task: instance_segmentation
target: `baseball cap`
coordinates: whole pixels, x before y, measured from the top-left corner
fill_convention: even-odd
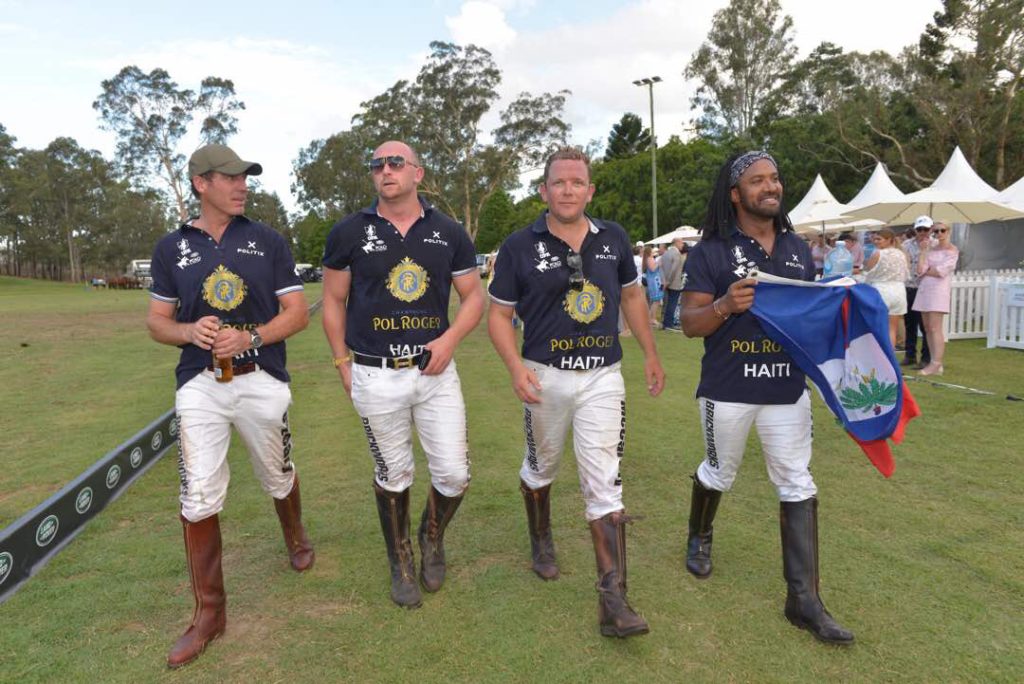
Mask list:
[[[189,178],[212,171],[216,171],[228,175],[236,175],[243,174],[255,176],[262,174],[262,166],[258,163],[241,160],[237,154],[227,146],[218,144],[208,144],[196,150],[191,156],[189,162]]]
[[[915,229],[920,228],[931,228],[933,225],[933,221],[930,217],[926,215],[922,215],[915,219],[913,226]]]
[[[635,244],[636,247],[641,247],[645,245],[646,244],[642,241],[637,241]]]

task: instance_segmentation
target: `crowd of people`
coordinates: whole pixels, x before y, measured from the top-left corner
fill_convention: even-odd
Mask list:
[[[589,157],[579,148],[560,148],[548,158],[538,191],[546,207],[536,220],[507,237],[495,256],[485,300],[474,247],[463,227],[431,205],[418,189],[426,173],[415,150],[399,140],[378,145],[367,166],[377,196],[371,205],[340,220],[329,232],[324,250],[323,326],[339,385],[363,424],[393,603],[414,610],[447,582],[445,535],[470,486],[469,425],[454,353],[486,313],[488,333],[523,410],[524,439],[518,475],[534,573],[545,582],[561,577],[552,534],[551,491],[570,429],[596,565],[599,631],[609,637],[645,635],[650,625],[627,601],[626,513],[621,470],[627,423],[620,337],[630,329],[643,355],[642,376],[651,397],[661,394],[665,379],[652,326],[705,339],[697,401],[705,451],[693,475],[685,567],[698,580],[711,576],[712,522],[744,456],[749,430],[755,427],[778,499],[788,621],[828,644],[850,644],[855,637],[825,610],[818,588],[818,491],[810,470],[812,446],[810,394],[802,371],[749,312],[757,293],[751,270],[811,281],[836,264],[824,239],[810,246],[793,232],[782,205],[783,186],[776,161],[762,150],[733,155],[720,169],[699,242],[691,248],[680,238],[659,249],[630,241],[624,227],[585,212],[594,194]],[[272,497],[292,569],[306,573],[317,558],[305,529],[288,412],[291,401],[284,342],[309,324],[306,302],[288,245],[276,230],[246,218],[247,179],[263,169],[218,144],[194,152],[188,174],[201,211],[159,242],[153,257],[153,282],[147,325],[155,341],[181,349],[176,374],[179,453],[179,511],[195,611],[166,660],[172,669],[193,661],[227,626],[219,515],[228,497],[227,453],[232,427],[241,434],[263,490]],[[876,230],[866,250],[853,235],[839,236],[850,269],[878,288],[891,316],[890,333],[895,345],[900,318],[907,315],[907,361],[916,360],[916,313],[924,331],[923,374],[942,373],[942,314],[949,309],[949,278],[958,258],[947,227],[921,216],[907,241],[888,229]],[[412,533],[413,431],[426,456],[430,480],[416,535]],[[460,302],[450,320],[449,301],[453,288]]]
[[[944,370],[945,337],[943,331],[943,317],[949,313],[952,279],[959,257],[959,250],[952,242],[949,225],[921,215],[908,230],[898,232],[887,226],[864,234],[863,244],[855,233],[844,233],[834,237],[817,233],[809,238],[817,276],[850,275],[878,289],[889,314],[890,341],[896,350],[904,352],[902,365],[919,371],[921,375],[941,375]],[[849,252],[848,268],[829,271],[828,265],[841,263],[841,259],[830,258],[843,251]]]

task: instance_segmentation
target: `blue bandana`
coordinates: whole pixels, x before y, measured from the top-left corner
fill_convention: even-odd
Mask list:
[[[744,172],[752,165],[758,161],[763,160],[769,160],[778,171],[778,165],[775,159],[768,153],[764,151],[748,151],[737,158],[732,164],[730,170],[730,187],[734,187]]]

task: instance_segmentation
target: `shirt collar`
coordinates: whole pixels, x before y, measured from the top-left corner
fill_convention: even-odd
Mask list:
[[[418,194],[417,198],[420,204],[421,208],[420,218],[424,218],[427,214],[429,212],[433,210],[433,206],[422,196]],[[370,205],[362,209],[361,213],[373,216],[379,216],[378,208],[379,202],[379,197],[374,199]]]
[[[535,222],[531,226],[531,231],[537,234],[549,233],[546,219],[548,212],[546,209]],[[606,226],[599,222],[594,220],[590,215],[584,214],[588,220],[589,226],[589,233],[595,234],[606,229]]]
[[[184,231],[188,229],[205,232],[193,225],[193,221],[198,220],[198,216],[188,218],[185,222],[180,225],[179,230]],[[251,223],[253,221],[244,215],[239,215],[232,217],[228,224],[228,229],[237,222]]]

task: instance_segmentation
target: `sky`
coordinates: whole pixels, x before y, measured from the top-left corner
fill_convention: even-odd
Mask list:
[[[196,89],[206,75],[231,79],[246,109],[239,113],[239,132],[229,143],[243,158],[263,164],[262,189],[278,193],[288,210],[294,210],[292,165],[301,148],[348,127],[361,102],[380,94],[400,79],[414,79],[434,39],[489,48],[504,76],[499,91],[505,103],[521,92],[542,93],[570,89],[565,115],[572,127],[571,142],[584,145],[597,138],[603,142],[623,113],[634,112],[650,123],[648,88],[632,85],[636,79],[658,75],[664,80],[654,87],[655,131],[660,142],[674,134],[685,137],[694,115],[688,106],[696,86],[681,74],[709,31],[714,12],[727,5],[727,0],[428,0],[386,3],[311,1],[192,2],[156,3],[95,0],[91,3],[45,0],[0,0],[0,121],[21,147],[39,149],[61,135],[73,137],[83,146],[113,157],[116,139],[102,128],[92,104],[101,91],[101,83],[132,63],[145,71],[163,67],[180,86]],[[885,50],[894,54],[916,41],[941,4],[938,0],[860,0],[854,3],[782,0],[783,12],[794,19],[795,43],[802,58],[824,40],[850,51]],[[501,103],[484,120],[485,131],[495,128]],[[186,153],[197,145],[195,137],[185,140]]]

